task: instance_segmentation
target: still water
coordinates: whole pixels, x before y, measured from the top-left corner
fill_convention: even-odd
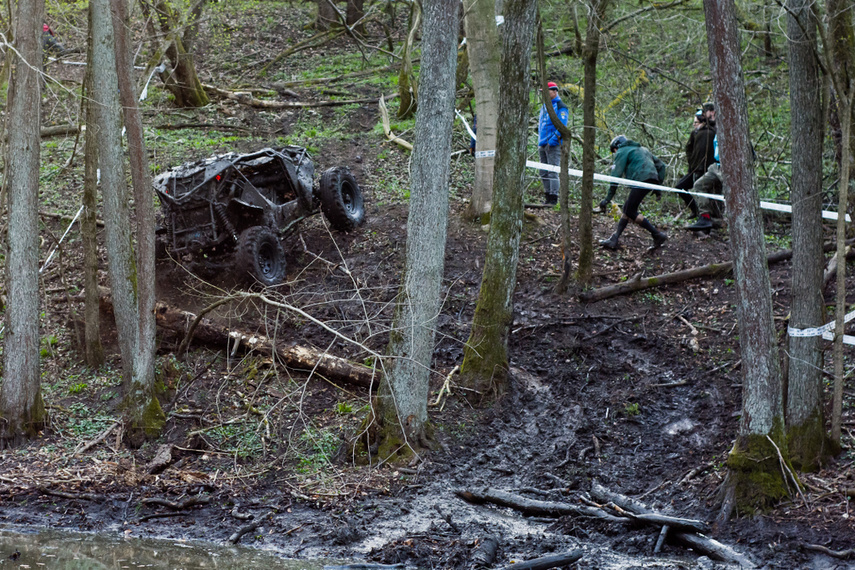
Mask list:
[[[27,529],[0,527],[0,570],[100,570],[152,568],[174,570],[216,569],[221,570],[269,569],[274,570],[321,570],[324,566],[324,561],[286,560],[266,552],[244,547],[226,547],[208,543],[115,537],[100,535],[38,529],[28,533]]]

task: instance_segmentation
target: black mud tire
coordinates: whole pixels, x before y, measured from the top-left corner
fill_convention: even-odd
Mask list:
[[[337,167],[326,170],[321,177],[319,188],[319,198],[322,211],[334,230],[348,232],[364,223],[365,215],[362,192],[354,177],[347,168]]]
[[[268,228],[261,226],[254,226],[241,233],[235,253],[236,266],[239,273],[242,277],[248,277],[265,286],[273,286],[282,283],[286,276],[286,263],[284,250],[276,234]]]

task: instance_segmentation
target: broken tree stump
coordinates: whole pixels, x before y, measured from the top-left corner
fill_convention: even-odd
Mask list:
[[[203,318],[198,323],[194,331],[194,342],[230,349],[238,348],[247,351],[254,351],[262,355],[278,357],[288,367],[317,373],[329,379],[368,388],[377,385],[380,375],[378,370],[338,357],[310,347],[282,343],[260,334],[230,329]],[[188,328],[196,319],[196,315],[158,301],[155,307],[156,321],[158,329],[179,339],[183,338]]]

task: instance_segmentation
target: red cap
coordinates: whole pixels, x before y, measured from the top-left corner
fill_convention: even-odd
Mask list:
[[[553,89],[558,90],[558,85],[554,82],[548,82],[547,86],[549,90],[550,89]]]

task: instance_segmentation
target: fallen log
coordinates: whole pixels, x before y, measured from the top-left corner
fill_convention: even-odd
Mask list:
[[[499,570],[545,570],[569,565],[574,563],[583,557],[583,551],[579,550],[575,550],[559,554],[543,557],[527,561],[518,561],[503,567]]]
[[[333,100],[310,102],[294,102],[280,101],[257,99],[250,91],[231,91],[223,89],[207,84],[202,84],[202,86],[207,93],[228,99],[254,108],[271,109],[296,108],[306,108],[340,106],[353,104],[376,103],[379,97],[357,99],[341,100]],[[398,95],[394,93],[384,96],[388,99],[394,98]]]
[[[727,273],[732,270],[732,262],[710,264],[705,266],[660,275],[647,278],[634,279],[579,294],[579,300],[586,303],[593,302],[620,295],[655,287],[677,283],[701,277],[711,277]],[[767,256],[767,264],[772,264],[787,260],[792,257],[792,250],[784,250]]]
[[[233,330],[203,318],[196,325],[194,332],[194,341],[220,348],[229,347],[255,352],[265,356],[274,356],[280,358],[285,365],[291,368],[315,372],[329,379],[368,388],[375,386],[379,380],[379,371],[326,353],[313,348],[278,342],[265,336],[244,331]],[[196,315],[158,301],[155,307],[156,322],[159,330],[171,334],[179,341],[184,337],[190,324],[196,320]]]
[[[756,568],[755,564],[748,558],[731,547],[703,535],[682,531],[668,532],[669,537],[715,560],[738,564],[745,568]],[[638,514],[655,514],[652,510],[641,503],[621,494],[611,491],[594,481],[591,490],[591,496],[603,502],[611,502],[625,510]]]
[[[468,502],[475,504],[491,503],[501,506],[512,508],[530,516],[547,516],[556,517],[568,515],[586,516],[612,522],[623,523],[632,522],[629,518],[612,515],[604,510],[594,507],[576,505],[560,502],[529,499],[509,492],[493,489],[484,489],[483,491],[475,492],[463,490],[456,491],[457,496]]]
[[[495,561],[498,549],[498,539],[494,536],[487,536],[479,541],[471,559],[471,569],[489,568]]]

